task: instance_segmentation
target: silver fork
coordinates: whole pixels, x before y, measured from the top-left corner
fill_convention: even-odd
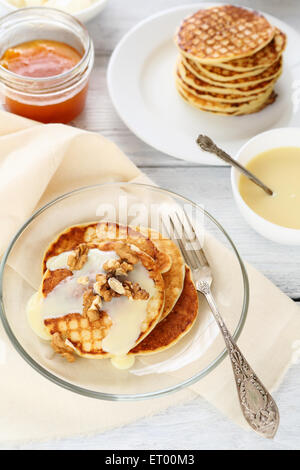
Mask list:
[[[185,225],[176,211],[172,213],[172,218],[169,214],[169,221],[178,244],[185,260],[191,269],[197,291],[204,295],[224,338],[225,344],[230,358],[233,371],[241,409],[246,420],[253,429],[262,436],[270,439],[274,437],[277,431],[279,423],[279,412],[276,404],[274,400],[252,369],[235,342],[225,324],[216,304],[210,289],[212,282],[212,272],[204,252],[197,237],[192,224],[185,212],[183,214]],[[189,227],[189,231],[197,241],[197,249],[190,249],[187,245],[192,245],[188,237],[186,228],[187,224]],[[165,221],[163,221],[164,228],[168,232]]]

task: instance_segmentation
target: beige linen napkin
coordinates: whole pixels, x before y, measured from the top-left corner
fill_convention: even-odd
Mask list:
[[[41,125],[7,113],[0,112],[0,220],[1,224],[0,249],[1,254],[14,232],[34,210],[58,195],[78,187],[108,181],[131,181],[148,182],[146,176],[141,173],[116,146],[99,135],[60,125]],[[193,398],[195,394],[200,394],[239,424],[245,425],[240,411],[228,358],[207,377],[190,388],[163,398],[133,403],[112,403],[82,397],[62,389],[43,378],[18,356],[0,325],[0,443],[9,442],[19,443],[29,440],[40,440],[60,438],[79,434],[84,435],[103,431],[111,427],[120,426],[180,402]],[[257,271],[248,265],[250,285],[250,306],[246,325],[239,341],[239,345],[267,387],[273,390],[280,382],[291,361],[293,343],[300,338],[300,317],[298,307]]]

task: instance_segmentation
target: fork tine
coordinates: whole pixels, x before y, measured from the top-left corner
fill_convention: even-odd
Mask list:
[[[194,250],[195,254],[197,257],[201,265],[206,265],[208,266],[209,264],[203,249],[200,243],[194,228],[184,208],[183,207],[183,211],[185,215],[185,217],[190,227],[190,228],[198,241],[200,246],[200,248]]]
[[[190,243],[186,235],[186,230],[184,225],[182,221],[179,216],[178,212],[175,212],[177,219],[181,226],[182,230],[182,237],[184,241],[185,245],[186,244]],[[193,264],[195,267],[196,268],[198,267],[199,261],[197,257],[194,249],[190,250],[184,250],[189,253],[189,257],[191,260],[191,256],[193,259]]]
[[[169,215],[168,214],[168,218],[170,222],[176,238],[176,242],[177,242],[184,258],[188,265],[192,267],[196,268],[195,264],[192,260],[187,251],[182,241],[179,236],[178,232],[176,228],[173,220],[171,216]],[[168,236],[171,238],[170,234],[162,217],[161,216],[161,220],[164,227]]]

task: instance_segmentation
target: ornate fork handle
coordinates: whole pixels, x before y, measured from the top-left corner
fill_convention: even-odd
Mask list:
[[[211,292],[209,283],[205,281],[198,281],[196,284],[197,290],[204,294],[214,316],[222,332],[231,362],[234,375],[241,408],[245,418],[251,427],[265,438],[274,438],[279,424],[279,412],[276,404],[272,397],[258,378],[248,363],[233,339],[226,326],[219,312]]]

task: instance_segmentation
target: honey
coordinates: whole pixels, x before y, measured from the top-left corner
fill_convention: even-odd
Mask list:
[[[89,81],[94,62],[94,48],[93,43],[85,26],[72,16],[60,10],[34,7],[27,7],[16,11],[0,18],[0,94],[1,104],[10,112],[35,120],[46,123],[67,123],[75,119],[83,109],[85,105]]]
[[[49,77],[61,74],[73,68],[81,60],[82,55],[72,47],[64,43],[47,40],[36,40],[21,44],[7,50],[1,58],[0,65],[13,73],[23,76],[41,78]]]
[[[0,64],[6,70],[21,77],[31,78],[34,80],[44,79],[62,76],[76,67],[82,59],[82,55],[77,50],[65,43],[47,40],[36,40],[34,41],[26,42],[6,50],[1,59]],[[51,123],[58,122],[67,123],[74,119],[83,109],[85,105],[88,83],[76,90],[71,94],[66,94],[64,97],[61,89],[58,101],[52,91],[53,100],[46,100],[43,91],[37,96],[33,96],[31,100],[25,99],[10,94],[6,94],[4,103],[7,110],[16,114],[46,123]]]

